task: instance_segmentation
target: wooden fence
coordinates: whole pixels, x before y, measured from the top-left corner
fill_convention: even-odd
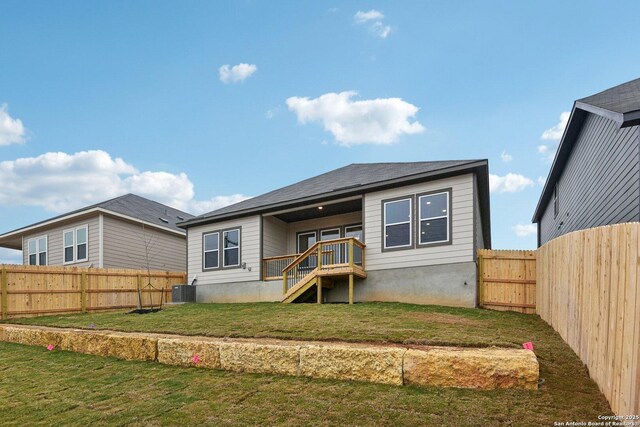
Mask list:
[[[587,366],[590,374],[609,401],[613,411],[619,415],[640,414],[640,223],[630,223],[590,229],[571,233],[552,240],[537,250],[537,313],[559,333]]]
[[[536,251],[487,250],[478,250],[478,264],[479,306],[497,310],[509,310],[531,314],[535,313],[536,303]]]
[[[187,282],[185,272],[140,271],[136,270],[41,266],[0,265],[0,314],[2,319],[32,316],[138,307],[138,288],[142,288],[142,306],[157,306],[162,302],[171,302],[171,285]]]

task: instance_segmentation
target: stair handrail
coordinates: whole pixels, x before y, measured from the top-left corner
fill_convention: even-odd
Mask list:
[[[365,244],[360,241],[354,237],[346,237],[337,239],[325,240],[319,241],[315,243],[305,251],[301,253],[288,265],[282,270],[283,273],[290,270],[294,266],[302,261],[314,252],[317,252],[318,245],[328,245],[340,243],[345,242],[352,240],[359,246],[364,250]]]

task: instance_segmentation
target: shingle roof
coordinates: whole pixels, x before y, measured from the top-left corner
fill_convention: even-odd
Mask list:
[[[272,205],[287,202],[292,202],[299,199],[325,195],[350,189],[400,178],[405,178],[414,175],[437,171],[478,162],[479,160],[459,160],[451,161],[412,162],[390,163],[351,164],[270,192],[261,195],[196,217],[193,222],[203,219],[213,218],[242,211],[251,211]]]
[[[576,101],[621,114],[629,113],[635,111],[640,110],[640,78],[639,78],[578,100]]]
[[[163,227],[181,231],[183,230],[175,225],[178,223],[195,217],[190,214],[149,199],[130,193],[80,210],[80,211],[95,208],[100,208],[131,217]]]
[[[68,216],[99,208],[146,222],[165,228],[181,232],[185,231],[175,225],[184,220],[194,219],[193,215],[187,213],[152,200],[131,193],[122,196],[85,207],[51,218],[2,234],[0,237],[15,233],[25,228],[29,228],[67,217]]]

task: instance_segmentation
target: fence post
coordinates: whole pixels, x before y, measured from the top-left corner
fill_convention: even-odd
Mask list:
[[[82,272],[81,275],[81,312],[86,314],[87,310],[87,276],[86,272]]]
[[[478,256],[478,292],[479,306],[481,307],[483,306],[484,280],[483,276],[484,272],[484,261],[483,257],[482,252],[479,251]]]
[[[2,300],[1,305],[2,317],[1,315],[2,320],[8,319],[8,293],[7,289],[8,285],[7,280],[7,273],[6,268],[7,267],[3,266],[1,272],[0,282],[1,292],[1,296]]]
[[[317,261],[317,267],[319,271],[322,267],[322,244],[321,242],[318,246]]]

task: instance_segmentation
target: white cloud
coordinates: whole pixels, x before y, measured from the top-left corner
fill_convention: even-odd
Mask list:
[[[5,103],[0,104],[0,146],[15,144],[23,144],[25,141],[26,130],[21,120],[12,118],[8,112],[8,105]]]
[[[544,186],[546,182],[546,178],[542,176],[539,176],[537,179],[537,181],[540,186]]]
[[[376,22],[370,27],[370,31],[377,36],[383,38],[387,38],[387,36],[391,33],[392,29],[389,25],[385,25],[381,22]]]
[[[513,227],[512,228],[515,234],[519,237],[525,237],[536,233],[537,232],[537,228],[535,224],[518,224]]]
[[[358,11],[354,16],[354,20],[357,24],[361,24],[365,23],[369,21],[379,21],[383,19],[385,15],[381,12],[374,9],[366,12]]]
[[[61,152],[51,152],[35,157],[0,162],[0,206],[37,206],[58,214],[131,192],[191,213],[199,214],[248,197],[242,195],[220,196],[204,201],[194,200],[193,184],[185,173],[176,174],[160,171],[140,171],[132,165],[119,158],[112,158],[107,152],[96,150],[69,154]]]
[[[534,186],[534,182],[531,179],[519,174],[508,173],[504,176],[501,176],[490,174],[489,178],[490,182],[490,193],[513,193],[523,191],[526,187]]]
[[[229,196],[218,196],[214,197],[209,200],[199,201],[192,201],[190,204],[192,212],[195,213],[195,212],[200,213],[209,212],[230,205],[240,202],[249,198],[250,197],[240,194],[234,194]]]
[[[399,98],[382,98],[358,101],[351,100],[358,94],[354,90],[338,93],[328,93],[314,99],[310,99],[306,97],[291,97],[286,100],[289,110],[296,113],[298,121],[303,124],[310,122],[321,122],[325,130],[332,133],[339,144],[345,146],[349,146],[361,144],[391,144],[397,142],[400,136],[422,133],[425,128],[417,121],[411,121],[418,111],[417,107]]]
[[[0,264],[23,264],[22,256],[22,252],[18,250],[14,250],[5,248],[0,248]]]
[[[257,71],[257,66],[254,64],[241,63],[233,66],[226,64],[219,68],[219,73],[220,81],[226,84],[244,81],[246,79],[250,76]]]
[[[512,161],[513,160],[513,156],[509,154],[505,151],[504,150],[501,154],[501,158],[503,162],[507,163]]]
[[[570,116],[570,112],[562,112],[560,116],[559,121],[556,125],[544,131],[542,135],[541,134],[541,139],[546,140],[550,140],[558,142],[561,139],[568,122]]]
[[[556,125],[544,131],[541,136],[541,139],[547,141],[552,141],[548,144],[542,144],[537,147],[538,153],[542,155],[542,159],[549,163],[553,161],[559,142],[562,137],[570,116],[570,112],[562,112],[560,116],[559,121]]]
[[[354,22],[359,25],[370,24],[368,28],[371,34],[378,37],[383,38],[387,38],[392,30],[391,26],[387,25],[383,23],[384,15],[382,12],[373,9],[367,12],[359,11],[354,15]]]

